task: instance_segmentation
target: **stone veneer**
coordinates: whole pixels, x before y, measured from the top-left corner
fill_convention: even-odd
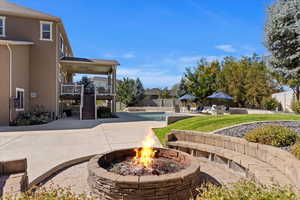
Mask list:
[[[300,189],[300,160],[296,159],[292,154],[284,150],[272,146],[254,143],[246,141],[245,139],[217,134],[197,132],[193,131],[175,130],[167,136],[167,141],[186,141],[207,145],[218,147],[245,155],[256,159],[266,163],[272,166],[277,169],[291,180],[296,189]]]
[[[94,195],[104,200],[179,200],[188,200],[193,191],[200,183],[199,176],[200,178],[200,164],[195,158],[185,153],[170,149],[154,148],[159,151],[157,156],[173,159],[187,166],[186,168],[179,172],[160,176],[124,176],[109,172],[98,164],[104,162],[110,162],[120,157],[131,156],[134,151],[133,149],[119,150],[96,156],[89,161],[88,168],[89,172],[88,183]]]

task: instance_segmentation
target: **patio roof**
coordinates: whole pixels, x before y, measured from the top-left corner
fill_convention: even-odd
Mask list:
[[[63,57],[60,61],[61,67],[62,65],[62,70],[69,73],[93,74],[103,74],[105,75],[112,72],[113,68],[121,64],[114,60],[109,60],[91,59],[87,58],[71,57]]]

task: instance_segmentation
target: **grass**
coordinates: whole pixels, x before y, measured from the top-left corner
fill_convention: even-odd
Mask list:
[[[223,128],[239,124],[244,123],[259,121],[285,120],[300,120],[300,115],[276,114],[252,114],[250,115],[234,115],[212,116],[202,116],[194,117],[182,120],[163,128],[153,129],[157,137],[158,137],[162,144],[165,144],[165,136],[173,130],[175,129],[180,130],[190,130],[204,132],[209,132],[217,130]]]

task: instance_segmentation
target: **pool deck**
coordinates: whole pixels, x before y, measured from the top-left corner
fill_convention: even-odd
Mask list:
[[[149,133],[151,127],[162,127],[166,125],[166,122],[150,121],[144,121],[143,119],[129,115],[125,113],[118,113],[120,118],[100,120],[86,120],[82,121],[69,119],[58,120],[45,125],[25,127],[0,127],[0,160],[10,160],[23,158],[27,158],[28,162],[28,173],[30,182],[50,169],[62,163],[80,157],[101,153],[111,150],[141,146],[143,140]],[[162,146],[154,135],[156,142],[155,146]]]

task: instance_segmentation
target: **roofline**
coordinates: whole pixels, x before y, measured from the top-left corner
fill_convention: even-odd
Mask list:
[[[68,36],[67,32],[62,21],[62,19],[59,23],[58,21],[58,26],[61,26],[63,34],[64,34],[67,41],[68,46],[70,51],[71,51],[71,55],[73,58],[74,55],[72,47],[69,39]]]
[[[20,41],[6,40],[0,40],[0,45],[8,45],[6,44],[15,45],[34,45],[34,43],[29,41]]]
[[[5,15],[10,16],[21,17],[33,19],[47,20],[57,22],[61,22],[61,19],[58,17],[52,16],[54,17],[48,16],[36,16],[25,14],[12,12],[6,11],[0,11],[0,15]]]
[[[91,62],[79,61],[62,60],[61,60],[59,62],[63,63],[67,63],[82,64],[95,65],[99,65],[100,63]],[[110,61],[115,63],[107,64],[109,63],[105,64],[100,64],[102,65],[111,66],[115,66],[115,67],[120,65],[120,63],[116,61],[112,60],[102,60],[105,61]]]

